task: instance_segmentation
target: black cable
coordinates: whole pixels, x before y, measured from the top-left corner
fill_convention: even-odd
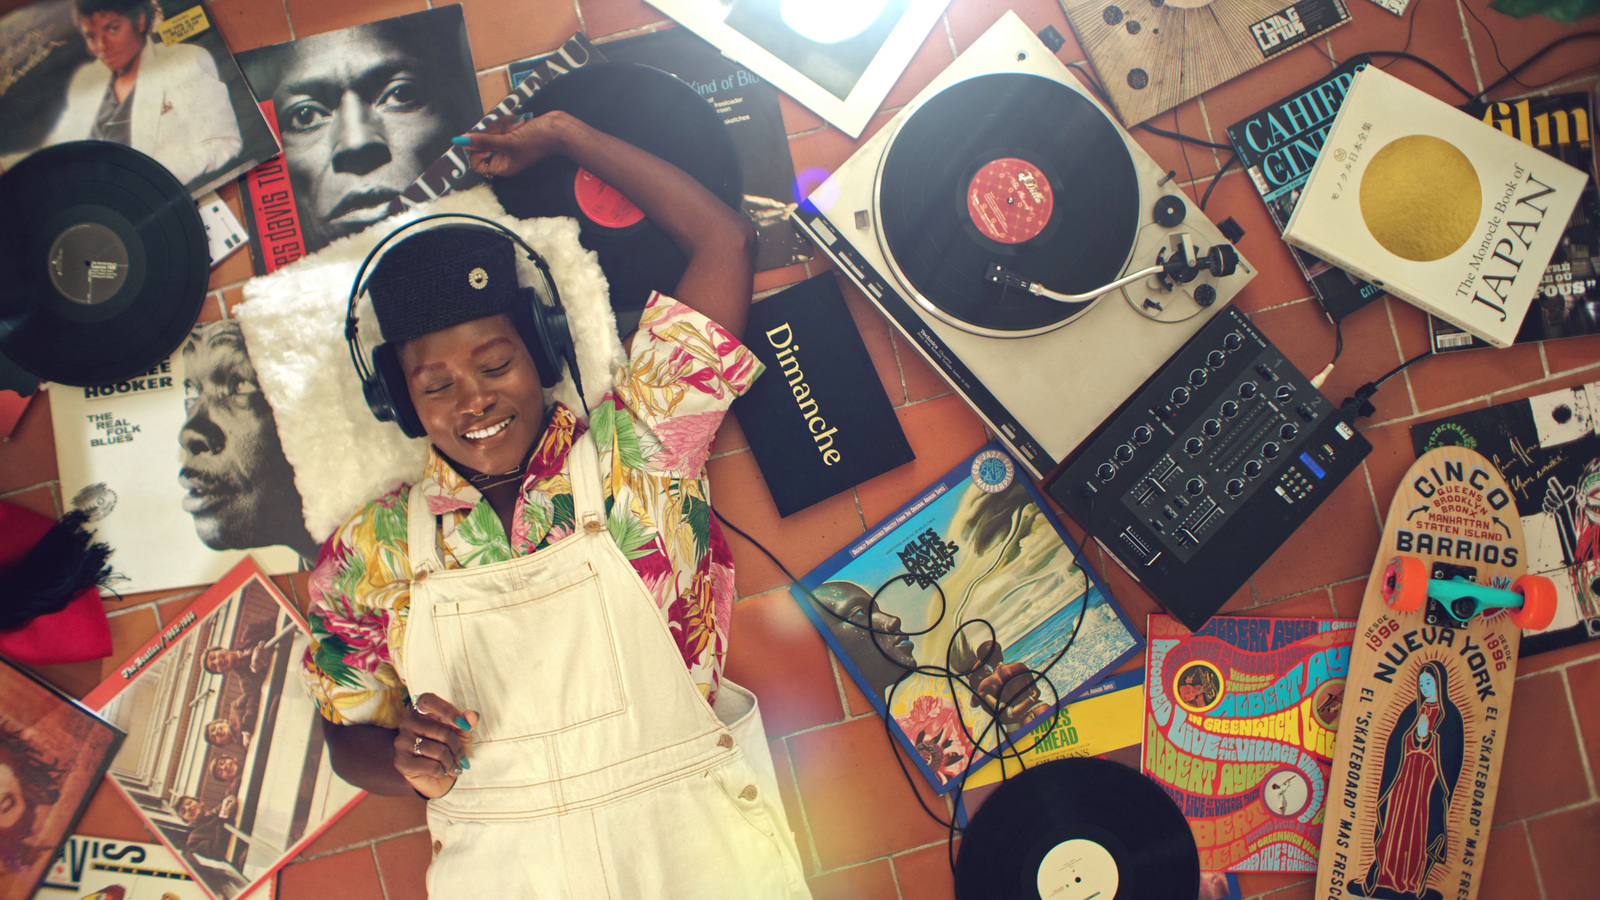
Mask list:
[[[1341,403],[1340,412],[1347,415],[1346,421],[1352,424],[1358,418],[1371,416],[1376,410],[1370,399],[1383,384],[1414,364],[1438,355],[1431,349],[1400,364],[1381,377],[1358,388],[1355,393]]]
[[[1422,57],[1402,51],[1394,51],[1374,50],[1363,52],[1369,56],[1385,56],[1410,60],[1418,63],[1429,69],[1470,100],[1476,96],[1474,92],[1461,85],[1446,72],[1430,61]]]
[[[1509,80],[1515,81],[1525,87],[1536,88],[1557,82],[1586,69],[1594,67],[1597,63],[1590,63],[1550,81],[1534,85],[1525,85],[1519,80],[1515,79],[1515,75],[1558,47],[1571,41],[1600,37],[1600,30],[1590,30],[1566,35],[1545,46],[1512,69],[1507,70],[1506,74],[1472,97],[1474,101],[1481,100]]]
[[[1408,51],[1413,37],[1417,9],[1423,0],[1416,0],[1411,3],[1411,7],[1406,17],[1408,21],[1406,40],[1401,49],[1401,53]],[[1388,64],[1381,65],[1379,68],[1386,69],[1395,61],[1391,60]]]
[[[1236,150],[1230,156],[1223,166],[1215,173],[1199,202],[1199,209],[1203,212],[1212,193],[1223,174],[1241,160]]]
[[[760,542],[731,521],[712,505],[712,512],[722,524],[755,546],[804,592],[814,607],[836,620],[873,634],[872,646],[888,662],[903,672],[888,688],[887,698],[883,698],[883,721],[892,754],[915,799],[929,817],[948,831],[947,847],[952,873],[955,865],[953,844],[958,829],[955,815],[948,822],[926,805],[904,760],[892,726],[892,710],[896,690],[911,674],[923,674],[942,679],[956,705],[958,727],[972,748],[963,776],[954,789],[952,803],[959,805],[966,775],[973,771],[973,761],[980,753],[1002,761],[1002,774],[1004,778],[1004,759],[1015,759],[1025,768],[1024,755],[1034,749],[1056,726],[1063,707],[1060,694],[1048,675],[1074,645],[1092,599],[1093,585],[1087,576],[1091,571],[1083,557],[1082,544],[1066,543],[1073,548],[1073,564],[1086,573],[1086,587],[1073,629],[1055,655],[1039,669],[1026,668],[1004,677],[995,694],[996,709],[992,710],[978,698],[969,702],[990,712],[990,723],[974,737],[961,713],[962,690],[975,699],[981,694],[964,680],[987,664],[987,658],[975,658],[971,667],[958,673],[951,666],[956,645],[971,625],[987,629],[990,643],[999,643],[993,624],[979,617],[960,622],[946,646],[944,667],[924,664],[909,667],[890,657],[877,638],[883,636],[899,637],[927,634],[941,623],[948,609],[947,599],[937,582],[930,583],[940,595],[940,613],[927,628],[917,632],[879,630],[873,623],[878,597],[893,584],[917,580],[910,572],[895,576],[874,591],[862,623],[841,615],[816,598],[815,594]],[[1015,738],[1007,745],[985,750],[984,743],[996,729],[1004,728],[1000,713],[1009,702],[1042,684],[1049,689],[1051,713],[1032,725],[1033,741],[1025,747]],[[970,647],[981,647],[984,642],[967,640]],[[1026,679],[1013,691],[1013,680]]]

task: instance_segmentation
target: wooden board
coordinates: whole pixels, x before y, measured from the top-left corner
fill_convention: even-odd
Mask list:
[[[1350,20],[1343,0],[1170,0],[1153,4],[1144,0],[1059,0],[1072,28],[1123,122],[1130,127],[1172,108],[1291,49],[1310,42],[1317,35]]]
[[[1442,447],[1425,454],[1408,471],[1392,502],[1359,616],[1333,761],[1315,897],[1324,900],[1353,897],[1474,899],[1481,880],[1509,714],[1520,634],[1506,610],[1474,618],[1465,629],[1428,624],[1429,609],[1398,614],[1384,600],[1381,587],[1388,561],[1399,553],[1419,557],[1437,577],[1440,564],[1473,567],[1477,581],[1507,588],[1526,569],[1522,526],[1504,478],[1485,458],[1463,447]],[[1436,702],[1418,704],[1430,680],[1443,683]]]

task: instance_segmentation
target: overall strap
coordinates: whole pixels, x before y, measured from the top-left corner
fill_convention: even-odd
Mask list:
[[[445,568],[437,553],[437,518],[429,513],[423,490],[424,478],[410,488],[407,520],[408,546],[408,557],[413,577],[420,571],[440,571]]]

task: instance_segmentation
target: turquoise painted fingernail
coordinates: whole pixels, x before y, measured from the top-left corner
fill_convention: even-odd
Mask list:
[[[458,716],[456,723],[457,727],[465,731],[471,731],[471,724],[466,720],[464,716]]]
[[[470,769],[470,764],[468,760],[464,757],[459,760],[460,766],[464,769]]]
[[[471,143],[471,139],[466,136],[455,136],[451,138],[451,144],[458,146],[469,146]]]

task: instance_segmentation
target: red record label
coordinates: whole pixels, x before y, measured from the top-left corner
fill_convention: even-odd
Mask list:
[[[983,165],[971,180],[967,193],[968,214],[980,232],[994,241],[1009,244],[1022,243],[1039,235],[1050,219],[1053,207],[1053,195],[1050,184],[1038,168],[1022,159],[1003,157]]]
[[[632,201],[597,177],[580,167],[575,177],[574,192],[581,211],[591,220],[604,227],[623,228],[636,224],[645,218],[644,214]]]

